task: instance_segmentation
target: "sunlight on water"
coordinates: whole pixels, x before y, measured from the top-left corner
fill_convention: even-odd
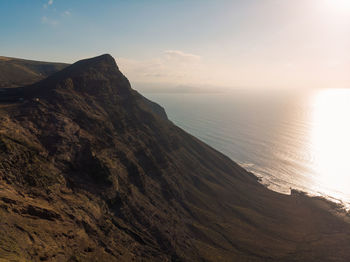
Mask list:
[[[319,92],[315,97],[313,107],[312,125],[311,134],[311,145],[314,156],[314,171],[317,175],[315,184],[319,186],[319,191],[329,191],[327,193],[335,197],[341,197],[341,192],[345,193],[349,193],[350,189],[350,163],[349,159],[350,153],[350,121],[349,117],[350,111],[350,90],[346,89],[327,89]]]
[[[230,157],[261,178],[263,183],[271,189],[283,193],[289,193],[292,188],[342,201],[350,207],[350,134],[350,89],[321,89],[317,90],[266,93],[250,91],[235,91],[231,93],[213,94],[154,94],[149,98],[165,106],[170,119],[179,126]]]

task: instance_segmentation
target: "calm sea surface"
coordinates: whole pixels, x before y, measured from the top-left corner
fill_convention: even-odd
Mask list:
[[[271,189],[284,193],[290,193],[290,188],[306,191],[312,194],[321,195],[350,204],[350,89],[322,89],[307,92],[293,91],[234,91],[226,93],[208,94],[146,94],[147,97],[165,107],[170,120],[182,128],[223,153],[257,175]]]

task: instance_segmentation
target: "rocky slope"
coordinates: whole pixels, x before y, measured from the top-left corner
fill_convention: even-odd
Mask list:
[[[0,88],[7,87],[16,87],[33,83],[43,79],[50,75],[63,69],[68,64],[58,63],[52,63],[35,61],[13,58],[0,56]]]
[[[273,192],[260,185],[255,177],[223,155],[177,127],[168,120],[162,107],[144,98],[133,89],[110,55],[104,55],[94,58],[80,61],[32,85],[3,92],[0,107],[0,261],[348,261],[350,257],[350,228],[347,214],[334,204],[318,198],[310,198],[298,192],[288,196]]]

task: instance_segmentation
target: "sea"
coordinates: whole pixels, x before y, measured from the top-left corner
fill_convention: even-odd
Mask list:
[[[258,90],[236,89],[225,92],[215,93],[144,93],[146,97],[156,102],[164,107],[171,121],[189,133],[195,136],[232,159],[256,175],[270,189],[289,195],[292,189],[300,190],[312,195],[322,196],[349,207],[350,201],[350,89],[333,89],[279,90]]]

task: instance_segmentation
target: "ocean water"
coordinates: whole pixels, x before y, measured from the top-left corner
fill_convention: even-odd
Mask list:
[[[304,191],[314,195],[321,195],[349,206],[350,199],[350,89],[320,89],[307,91],[278,91],[274,90],[254,91],[239,90],[222,93],[190,94],[162,94],[146,93],[146,97],[158,103],[164,107],[171,121],[185,130],[228,156],[262,179],[263,183],[273,190],[288,194],[292,188]]]

